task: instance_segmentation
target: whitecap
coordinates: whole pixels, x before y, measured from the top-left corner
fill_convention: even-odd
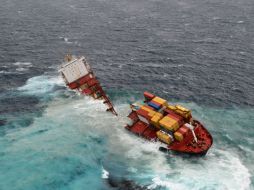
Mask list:
[[[14,63],[13,64],[13,65],[18,66],[22,66],[31,67],[32,65],[32,63],[28,62],[16,62]]]
[[[27,71],[29,69],[21,67],[19,68],[17,68],[16,71],[22,72],[23,71]]]

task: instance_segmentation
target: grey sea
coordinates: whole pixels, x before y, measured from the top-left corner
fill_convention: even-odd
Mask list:
[[[72,0],[0,0],[0,190],[7,190],[133,190],[165,190],[254,190],[254,54],[254,0]],[[124,129],[131,102],[141,101],[144,90],[154,93],[173,103],[179,103],[191,109],[194,117],[201,121],[211,133],[214,138],[214,144],[205,157],[197,158],[160,153],[156,143],[148,142],[133,135]],[[67,89],[57,71],[63,60],[64,55],[69,52],[75,55],[85,55],[103,86],[114,103],[120,116],[116,117],[106,112],[103,103],[80,95]]]

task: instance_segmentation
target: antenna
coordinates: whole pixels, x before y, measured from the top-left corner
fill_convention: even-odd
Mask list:
[[[72,60],[72,56],[70,52],[68,51],[69,52],[65,55],[64,59],[66,62],[70,62]]]

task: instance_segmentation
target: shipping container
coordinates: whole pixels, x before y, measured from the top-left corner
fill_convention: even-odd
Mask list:
[[[167,115],[167,116],[176,120],[177,120],[179,126],[182,126],[184,123],[184,118],[182,116],[178,115],[175,113],[171,113]]]
[[[154,108],[155,110],[159,110],[161,107],[161,105],[155,102],[151,101],[147,103],[149,104],[148,105]]]
[[[148,111],[148,112],[153,111],[154,111],[154,108],[150,106],[146,105],[142,105],[141,108],[142,109]]]
[[[188,109],[180,105],[176,105],[176,109],[175,112],[180,115],[186,119],[190,119],[192,116],[191,115],[191,111]]]
[[[144,92],[144,96],[146,100],[147,101],[148,101],[152,100],[155,96],[152,94],[146,91]]]
[[[160,130],[161,131],[157,131],[156,134],[159,140],[167,144],[171,144],[173,141],[173,137],[170,135]]]
[[[139,115],[145,118],[149,121],[151,118],[148,114],[149,112],[145,110],[140,109],[136,111],[137,115]]]
[[[153,117],[151,119],[151,123],[159,129],[160,127],[159,122],[163,117],[163,115],[162,114],[157,112],[158,113],[155,113]]]
[[[166,129],[171,131],[175,131],[179,128],[179,124],[178,124],[177,120],[167,116],[163,117],[159,122],[160,126]]]
[[[168,109],[173,111],[177,109],[176,108],[174,105],[168,105],[167,107]]]
[[[93,86],[99,83],[98,82],[95,78],[94,78],[92,79],[87,82],[87,83],[89,87]]]
[[[166,100],[159,97],[156,97],[151,100],[161,105],[161,108],[163,106],[167,106],[168,104]]]
[[[183,135],[179,132],[178,131],[174,133],[174,137],[178,142],[179,140],[179,142],[183,140]]]
[[[69,83],[68,85],[70,89],[74,89],[78,87],[78,84],[75,82],[71,82],[73,83]]]
[[[85,89],[81,92],[84,94],[88,95],[92,94],[92,91],[91,90],[87,88],[88,89]]]
[[[179,140],[177,141],[182,141],[188,134],[190,131],[190,129],[184,125],[180,127],[174,134],[175,139]]]
[[[78,82],[80,84],[85,84],[86,83],[93,78],[93,75],[91,74],[87,74],[89,75],[86,75],[79,79]]]

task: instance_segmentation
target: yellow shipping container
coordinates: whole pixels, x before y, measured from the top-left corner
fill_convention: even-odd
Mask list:
[[[148,108],[147,106],[141,106],[141,109],[147,111],[149,116],[152,117],[153,117],[156,112],[157,111],[152,110],[152,108]]]
[[[181,110],[183,112],[190,112],[190,110],[180,105],[176,105],[175,107],[179,110]]]
[[[153,108],[149,108],[146,106],[141,106],[141,109],[149,112],[154,110],[151,109]]]
[[[151,111],[150,110],[148,114],[151,118],[152,117],[156,114],[156,112],[152,110]]]
[[[179,124],[178,124],[177,120],[174,119],[166,116],[164,118],[159,121],[160,126],[166,129],[171,131],[175,131],[179,128]]]
[[[172,141],[172,137],[169,135],[161,131],[157,131],[156,133],[158,138],[163,142],[167,143],[165,144],[170,144]]]
[[[159,97],[156,97],[151,100],[153,101],[160,104],[164,106],[167,106],[168,104],[166,100]]]
[[[168,109],[173,111],[177,109],[174,105],[168,105],[167,107]]]
[[[183,136],[180,132],[176,132],[175,131],[174,136],[177,141],[182,141],[183,140]]]
[[[159,122],[163,117],[163,115],[161,113],[157,112],[156,112],[152,118],[151,121],[152,124],[158,128],[160,128]]]

